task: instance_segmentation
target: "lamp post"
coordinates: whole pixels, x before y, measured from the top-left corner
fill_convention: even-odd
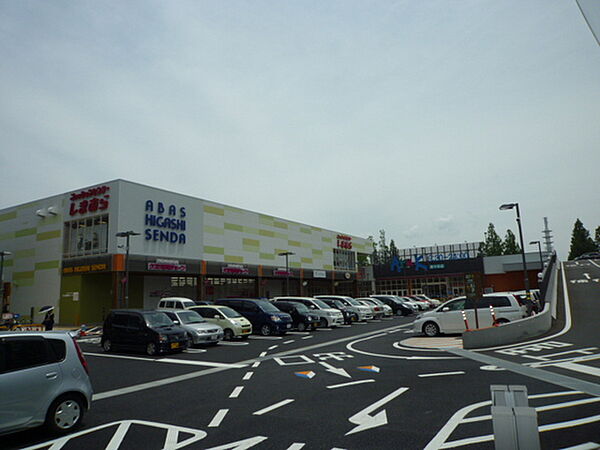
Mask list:
[[[129,230],[131,231],[120,232],[116,233],[117,237],[126,237],[126,242],[125,246],[126,250],[125,263],[125,276],[124,285],[122,290],[121,301],[121,305],[127,308],[129,305],[128,301],[129,297],[129,282],[128,284],[129,271],[128,262],[129,258],[130,236],[136,236],[141,234],[136,232]],[[124,298],[122,297],[124,293]]]
[[[524,246],[520,212],[518,203],[509,203],[507,204],[503,204],[498,208],[501,210],[508,210],[516,208],[516,219],[518,226],[522,257],[523,268],[524,276],[524,280],[526,295],[529,300],[530,296],[530,292],[529,281],[527,272],[525,252]]]
[[[0,251],[0,304],[3,308],[4,296],[4,288],[3,275],[4,261],[4,257],[12,255],[12,253],[7,251]]]
[[[541,269],[540,269],[543,273],[544,269],[543,258],[542,256],[541,243],[540,241],[532,241],[528,244],[533,245],[538,244],[538,249],[541,267]]]
[[[288,251],[284,252],[282,252],[278,253],[278,256],[285,256],[286,268],[286,296],[289,296],[289,263],[288,258],[290,255],[294,255],[295,253]]]

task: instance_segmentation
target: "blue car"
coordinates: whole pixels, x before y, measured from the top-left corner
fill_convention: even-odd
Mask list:
[[[217,305],[227,306],[239,313],[251,322],[253,331],[264,336],[275,334],[284,334],[292,328],[292,319],[290,315],[281,311],[269,301],[252,299],[220,299],[214,302]]]

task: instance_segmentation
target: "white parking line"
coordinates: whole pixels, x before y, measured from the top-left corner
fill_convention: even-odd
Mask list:
[[[207,350],[203,349],[187,348],[189,349],[184,350],[184,353],[188,353],[192,354],[203,353],[207,352]]]
[[[263,357],[267,355],[267,353],[265,350],[263,353],[262,351],[259,355],[259,357]]]
[[[232,346],[242,346],[249,345],[249,343],[247,342],[233,342],[225,341],[221,341],[220,340],[219,345]]]
[[[250,371],[248,372],[244,375],[243,380],[246,381],[250,379],[253,375],[253,372]]]
[[[307,335],[311,333],[307,332],[291,331],[287,332],[287,334],[294,335]]]
[[[328,389],[332,389],[354,385],[366,383],[376,382],[375,381],[374,379],[367,379],[365,380],[360,380],[352,382],[350,382],[327,386]]]
[[[342,324],[344,325],[338,325],[338,327],[343,328],[349,328],[352,326],[350,325]]]
[[[249,339],[254,340],[280,340],[283,338],[280,336],[249,336]]]
[[[255,415],[262,415],[280,407],[284,406],[290,403],[296,401],[293,399],[286,399],[270,406],[257,411],[252,414]]]
[[[268,347],[268,350],[272,350],[278,347],[278,345],[275,345]]]
[[[229,409],[220,409],[215,415],[211,421],[208,425],[209,428],[219,427],[219,426],[227,413],[228,413]]]
[[[289,344],[295,342],[294,340],[287,340],[289,341],[284,341],[283,344],[286,345],[284,344]]]
[[[447,372],[435,373],[423,374],[419,374],[418,377],[423,377],[421,378],[428,377],[442,376],[453,375],[458,375],[465,374],[465,372],[463,371],[455,371],[453,372]]]
[[[210,367],[229,368],[242,368],[247,367],[247,364],[237,364],[225,363],[202,361],[191,360],[177,359],[168,358],[164,358],[159,360],[153,360],[156,362],[170,363],[174,364],[189,365],[194,365]]]
[[[243,386],[239,386],[235,387],[229,396],[229,398],[238,398],[240,394],[244,388]]]
[[[254,368],[255,368],[259,367],[260,363],[260,361],[257,361],[253,363],[251,367]]]
[[[315,336],[307,336],[300,338],[304,340],[313,338]]]
[[[294,443],[286,450],[301,450],[305,445],[305,443]]]

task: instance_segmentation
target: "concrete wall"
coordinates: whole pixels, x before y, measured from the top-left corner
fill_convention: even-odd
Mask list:
[[[548,293],[543,311],[537,315],[499,326],[484,329],[465,332],[462,336],[463,342],[464,349],[479,349],[515,343],[540,335],[548,331],[551,327],[553,314],[552,311],[556,311],[556,307],[558,270],[558,264],[552,270]]]

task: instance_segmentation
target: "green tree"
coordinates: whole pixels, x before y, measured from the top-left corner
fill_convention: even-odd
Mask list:
[[[572,233],[571,241],[571,245],[569,254],[568,259],[571,260],[583,254],[588,252],[592,252],[596,250],[596,245],[594,241],[590,236],[589,231],[584,227],[582,223],[578,218],[574,225]]]
[[[517,243],[516,238],[513,232],[508,228],[503,244],[502,242],[503,252],[504,255],[510,255],[517,254],[521,253],[521,248]]]
[[[598,226],[595,231],[595,243],[597,247],[597,250],[600,251],[600,226]]]
[[[394,240],[392,239],[390,242],[389,251],[390,255],[390,259],[392,259],[395,257],[399,257],[399,251],[395,244]]]
[[[502,241],[500,237],[495,230],[495,227],[491,222],[488,226],[488,230],[484,233],[485,239],[483,245],[482,251],[484,256],[498,256],[503,254],[503,248]]]
[[[386,242],[385,230],[381,229],[380,232],[380,237],[378,247],[378,257],[380,264],[387,264],[390,260],[390,254],[389,249]]]

